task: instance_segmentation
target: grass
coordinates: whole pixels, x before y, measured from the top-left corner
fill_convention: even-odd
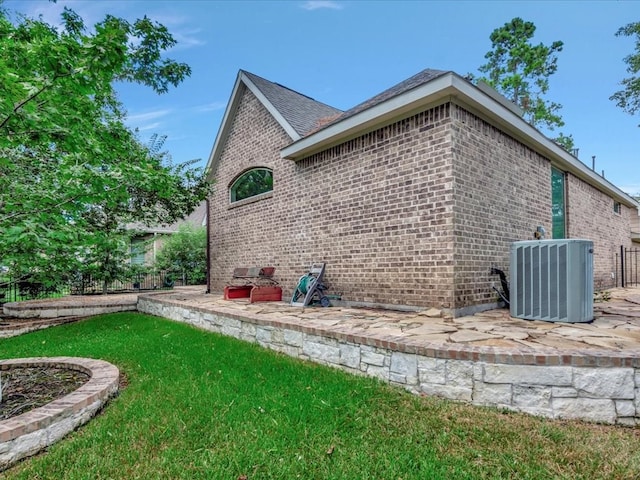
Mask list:
[[[430,397],[418,397],[368,378],[353,376],[325,367],[292,359],[236,340],[201,331],[179,323],[131,312],[103,316],[0,341],[2,358],[68,355],[100,358],[118,365],[129,385],[96,418],[43,453],[0,474],[0,478],[13,479],[298,479],[547,479],[631,479],[640,476],[640,429],[552,421],[488,408],[479,408]]]

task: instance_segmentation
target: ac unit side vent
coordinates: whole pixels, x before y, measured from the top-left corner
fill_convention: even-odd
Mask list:
[[[511,247],[510,273],[511,279],[511,294],[510,313],[512,317],[525,319],[575,323],[580,322],[589,322],[593,320],[593,242],[589,240],[573,239],[545,240],[514,242]]]

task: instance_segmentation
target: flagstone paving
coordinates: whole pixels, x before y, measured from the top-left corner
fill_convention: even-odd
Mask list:
[[[300,308],[291,306],[285,302],[270,302],[251,304],[244,300],[224,301],[221,295],[207,294],[194,288],[162,294],[162,299],[202,310],[220,311],[241,316],[246,313],[253,317],[290,322],[349,334],[379,338],[392,338],[402,342],[447,345],[489,346],[529,351],[539,349],[547,350],[600,351],[614,351],[640,355],[640,288],[610,289],[611,300],[594,304],[594,321],[587,323],[572,323],[532,321],[510,317],[508,309],[492,310],[465,317],[451,318],[433,309],[420,312],[396,311],[334,306],[329,308],[315,307]]]
[[[510,317],[508,309],[492,310],[465,317],[451,318],[434,309],[416,312],[334,306],[329,308],[315,307],[300,308],[291,306],[286,302],[268,302],[251,304],[244,300],[225,301],[220,294],[205,294],[203,287],[179,287],[172,291],[157,293],[163,300],[206,311],[219,311],[239,316],[246,314],[267,320],[292,323],[349,334],[379,338],[393,338],[397,341],[418,344],[489,346],[529,351],[539,349],[594,351],[600,350],[623,352],[640,356],[640,288],[612,289],[610,301],[594,303],[595,320],[589,323],[567,323],[524,320]],[[74,301],[85,305],[91,302],[104,302],[104,296],[90,296],[38,301],[45,309],[60,302],[66,305]],[[14,329],[25,320],[10,320],[2,319]],[[39,321],[36,328],[42,328],[45,322]],[[122,301],[130,302],[131,298],[122,296]],[[52,320],[52,324],[61,323]]]

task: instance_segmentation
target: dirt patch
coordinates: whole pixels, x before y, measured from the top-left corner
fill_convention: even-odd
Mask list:
[[[2,394],[2,400],[0,404],[0,421],[5,420],[45,405],[76,390],[86,383],[91,378],[88,374],[75,370],[51,367],[17,367],[0,371]]]

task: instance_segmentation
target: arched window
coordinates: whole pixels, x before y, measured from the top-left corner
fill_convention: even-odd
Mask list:
[[[230,200],[232,203],[265,193],[273,190],[273,175],[272,170],[265,168],[254,168],[243,173],[233,182],[230,188]]]

